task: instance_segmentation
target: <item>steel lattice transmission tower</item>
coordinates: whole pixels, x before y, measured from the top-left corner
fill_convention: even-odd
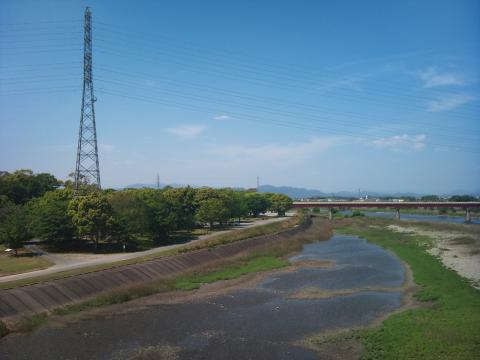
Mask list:
[[[100,175],[97,140],[94,105],[96,99],[94,95],[92,73],[92,41],[91,18],[91,12],[89,7],[85,8],[84,23],[84,73],[83,90],[79,133],[76,164],[75,179],[75,189],[79,190],[81,184],[84,183],[90,184],[100,188]]]

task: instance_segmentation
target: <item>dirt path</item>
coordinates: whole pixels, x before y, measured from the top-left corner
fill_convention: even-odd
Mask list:
[[[42,251],[42,255],[56,264],[46,269],[11,275],[0,277],[0,283],[3,283],[40,276],[53,274],[64,271],[77,269],[94,265],[104,264],[119,261],[132,259],[148,255],[155,254],[180,247],[195,242],[209,239],[209,238],[241,229],[249,228],[287,220],[288,217],[283,218],[272,218],[264,220],[259,220],[238,226],[233,229],[221,231],[206,235],[199,236],[187,243],[164,246],[144,251],[132,253],[108,254],[53,254]],[[36,247],[35,251],[40,251],[36,245],[29,245]]]

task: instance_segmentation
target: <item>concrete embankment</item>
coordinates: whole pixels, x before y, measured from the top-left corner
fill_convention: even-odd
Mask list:
[[[158,280],[181,274],[223,259],[238,255],[243,252],[270,242],[287,240],[292,236],[307,229],[312,224],[310,219],[303,224],[280,233],[253,238],[211,248],[207,248],[187,253],[165,257],[130,265],[120,266],[113,268],[20,287],[0,291],[0,318],[15,317],[21,315],[39,313],[92,297],[106,291],[126,286]]]

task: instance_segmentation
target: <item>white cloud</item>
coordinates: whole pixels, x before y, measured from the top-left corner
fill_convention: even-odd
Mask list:
[[[397,151],[417,151],[421,150],[426,146],[425,144],[426,136],[422,134],[416,135],[412,135],[404,134],[385,138],[380,138],[371,142],[374,147],[382,149],[387,149]]]
[[[469,95],[463,95],[460,94],[456,95],[450,95],[444,96],[437,100],[431,101],[427,103],[427,112],[436,112],[447,111],[453,109],[470,102],[476,100],[476,97]]]
[[[173,128],[169,128],[165,130],[168,130],[166,131],[176,136],[183,138],[194,138],[201,134],[206,128],[205,126],[195,125],[184,125]]]
[[[441,86],[450,85],[465,85],[466,81],[465,77],[462,75],[454,73],[444,73],[440,74],[435,68],[431,67],[423,71],[420,71],[418,74],[420,78],[424,83],[423,87],[426,88]]]
[[[320,154],[326,151],[339,143],[341,139],[340,137],[316,137],[302,143],[280,144],[269,144],[257,146],[240,146],[236,145],[217,147],[210,150],[213,154],[227,157],[231,160],[240,160],[258,162],[271,161],[275,161],[280,164],[293,163],[299,162],[307,159],[312,156]]]
[[[214,116],[213,119],[221,121],[230,119],[231,117],[228,115],[222,114],[220,115]]]

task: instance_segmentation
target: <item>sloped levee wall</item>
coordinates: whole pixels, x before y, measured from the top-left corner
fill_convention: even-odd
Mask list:
[[[277,234],[262,236],[239,241],[229,244],[156,259],[130,265],[126,265],[41,283],[14,288],[0,291],[0,317],[5,318],[37,313],[63,306],[67,304],[87,299],[104,291],[122,287],[161,279],[180,274],[213,262],[237,255],[244,251],[270,242],[287,240],[292,236],[307,229],[311,224],[311,218],[296,227]]]

